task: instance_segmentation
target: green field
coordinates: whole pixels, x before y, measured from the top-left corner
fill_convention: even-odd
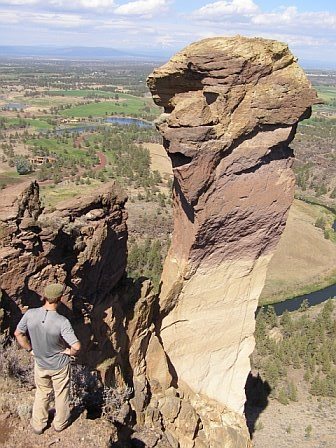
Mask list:
[[[84,89],[76,90],[53,90],[46,92],[46,94],[54,96],[78,97],[90,97],[109,98],[113,98],[117,95],[118,95],[120,99],[124,95],[120,93],[108,92],[102,90]]]
[[[61,111],[60,114],[65,117],[78,117],[103,116],[116,114],[125,115],[134,115],[143,116],[147,113],[155,115],[158,115],[159,109],[153,103],[151,99],[140,98],[128,95],[124,95],[121,101],[109,101],[98,103],[93,103],[77,106]]]
[[[44,206],[48,209],[55,207],[59,202],[66,200],[75,198],[77,196],[82,196],[91,192],[97,189],[101,184],[101,182],[96,180],[92,180],[90,185],[83,184],[77,185],[74,183],[67,185],[49,185],[41,187],[41,195],[42,201]]]
[[[62,105],[68,103],[77,103],[80,101],[79,99],[74,97],[71,100],[71,97],[53,97],[49,96],[36,98],[25,98],[17,96],[14,100],[19,102],[23,101],[30,106],[41,107],[41,108],[48,107],[53,107]]]
[[[18,118],[7,118],[5,122],[6,123],[10,125],[19,126],[22,124],[33,127],[37,129],[51,129],[54,127],[48,123],[44,120],[40,119]]]
[[[73,148],[73,139],[71,138],[64,140],[59,140],[55,138],[41,138],[37,139],[29,139],[26,144],[34,146],[37,148],[47,149],[50,153],[54,153],[58,155],[62,155],[66,154],[68,159],[87,159],[87,154],[83,149],[79,148]]]
[[[316,86],[315,88],[318,94],[319,98],[320,98],[324,101],[328,102],[335,101],[336,99],[336,87],[328,86]]]
[[[24,176],[20,176],[16,171],[10,171],[6,172],[0,173],[0,189],[7,185],[11,185],[13,184],[22,182],[22,180]]]

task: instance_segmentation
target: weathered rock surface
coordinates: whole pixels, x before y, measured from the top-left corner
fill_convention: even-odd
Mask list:
[[[48,213],[42,209],[39,196],[39,185],[35,182],[27,185],[23,184],[21,194],[12,194],[10,189],[5,191],[0,212],[0,284],[6,304],[9,323],[14,328],[24,307],[40,306],[44,287],[49,282],[57,281],[65,283],[64,310],[75,319],[75,324],[83,329],[82,337],[93,345],[106,340],[107,324],[103,325],[103,315],[106,320],[112,317],[100,309],[105,305],[111,291],[124,274],[127,260],[127,233],[125,204],[126,198],[118,191],[113,183],[103,187],[100,192],[71,200],[56,207],[54,211]]]
[[[294,194],[294,176],[291,169],[293,154],[288,145],[293,139],[298,121],[310,116],[311,106],[316,100],[316,95],[287,46],[277,41],[239,37],[207,39],[190,45],[149,76],[148,84],[156,103],[164,108],[164,113],[157,122],[157,127],[163,136],[165,148],[172,162],[174,177],[174,231],[172,243],[163,271],[158,330],[173,378],[172,382],[188,395],[196,412],[198,400],[194,397],[203,396],[202,403],[209,401],[242,414],[245,399],[244,387],[250,368],[249,356],[254,348],[255,312],[259,296],[264,284],[267,266],[286,223],[287,214]],[[210,442],[208,438],[203,446],[245,446],[241,444]],[[149,357],[155,360],[156,353],[152,345]],[[212,432],[213,424],[203,430]],[[183,447],[192,446],[180,441]],[[192,441],[185,428],[183,432]],[[210,418],[206,411],[203,418]]]

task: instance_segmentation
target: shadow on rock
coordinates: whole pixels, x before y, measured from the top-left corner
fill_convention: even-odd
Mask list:
[[[245,386],[246,400],[244,414],[245,412],[246,422],[252,439],[255,431],[255,426],[256,422],[260,415],[266,408],[269,402],[268,398],[270,394],[272,389],[267,381],[263,381],[258,372],[256,377],[250,372]]]
[[[116,442],[112,442],[110,446],[112,448],[146,448],[146,444],[142,441],[132,436],[134,434],[134,430],[128,426],[126,425],[116,424],[117,431],[118,437],[118,441]]]

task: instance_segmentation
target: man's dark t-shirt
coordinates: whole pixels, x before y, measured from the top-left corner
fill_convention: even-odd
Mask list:
[[[30,337],[35,359],[38,366],[43,369],[52,370],[59,370],[66,366],[71,361],[68,355],[61,353],[66,347],[66,343],[70,346],[78,342],[78,340],[68,319],[54,311],[47,310],[43,307],[34,309],[29,309],[24,315],[17,326],[17,330],[24,334],[28,331]]]

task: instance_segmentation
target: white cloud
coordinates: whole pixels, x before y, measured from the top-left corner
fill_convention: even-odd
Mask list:
[[[17,6],[20,5],[31,5],[36,4],[40,2],[40,0],[4,0],[0,0],[0,4],[11,5]]]
[[[89,8],[93,9],[97,8],[110,7],[115,5],[115,0],[71,0],[73,1],[65,0],[0,0],[0,4],[11,5],[19,5],[26,6],[38,4],[45,7],[49,5],[59,7],[63,7],[68,9],[72,9],[76,7]]]
[[[19,19],[16,13],[12,11],[0,11],[0,23],[8,23],[12,24],[20,22],[19,21]]]
[[[49,43],[62,42],[66,45],[79,44],[114,46],[121,48],[169,48],[172,52],[184,47],[193,41],[203,38],[221,35],[235,35],[260,36],[287,42],[295,49],[295,54],[306,54],[310,59],[314,53],[319,59],[321,54],[328,54],[328,59],[334,61],[334,54],[336,46],[336,11],[309,11],[309,6],[299,8],[295,6],[279,7],[268,5],[267,9],[258,5],[259,0],[197,0],[197,6],[192,12],[192,2],[185,2],[180,10],[190,9],[185,13],[177,13],[178,0],[0,0],[0,18],[1,28],[6,28],[6,33],[1,33],[3,43],[27,44],[39,42]]]
[[[287,8],[280,12],[267,13],[263,14],[257,14],[251,19],[252,23],[258,25],[277,26],[275,27],[284,26],[289,26],[293,27],[304,26],[312,27],[312,26],[336,28],[336,15],[328,12],[304,12],[302,13],[298,12],[297,8],[292,6]]]
[[[105,8],[110,7],[115,5],[115,4],[114,0],[75,0],[69,3],[69,0],[51,0],[48,2],[52,5],[59,7],[70,7],[72,8],[77,7],[88,8],[88,9]]]
[[[32,22],[46,25],[50,26],[50,25],[54,26],[67,28],[78,27],[90,23],[89,21],[83,18],[79,15],[73,14],[64,14],[42,13],[38,13],[34,14],[31,14],[26,17]]]
[[[225,24],[229,28],[235,27],[238,22],[247,26],[252,26],[254,32],[259,32],[262,30],[268,30],[271,32],[275,29],[282,29],[297,32],[300,28],[305,30],[307,34],[307,27],[314,34],[317,28],[324,32],[336,29],[336,14],[324,11],[318,12],[300,12],[297,7],[291,6],[267,13],[263,13],[255,3],[251,0],[236,0],[228,1],[224,0],[208,4],[194,11],[191,17],[195,20],[216,24],[217,23]],[[245,33],[249,33],[250,29],[246,29]]]
[[[168,4],[169,2],[166,0],[138,0],[121,5],[114,10],[115,14],[126,15],[150,15],[167,10]]]
[[[31,24],[35,25],[37,24],[41,25],[45,25],[49,27],[74,28],[89,24],[92,22],[84,18],[77,14],[46,13],[39,12],[13,11],[8,10],[6,11],[0,11],[0,22],[7,24],[13,23],[23,25]]]
[[[209,19],[214,19],[218,20],[222,19],[226,16],[239,15],[250,15],[256,13],[260,8],[251,0],[232,0],[230,1],[222,0],[216,2],[207,4],[195,11],[194,11],[193,15],[196,17],[202,18],[206,20]]]

